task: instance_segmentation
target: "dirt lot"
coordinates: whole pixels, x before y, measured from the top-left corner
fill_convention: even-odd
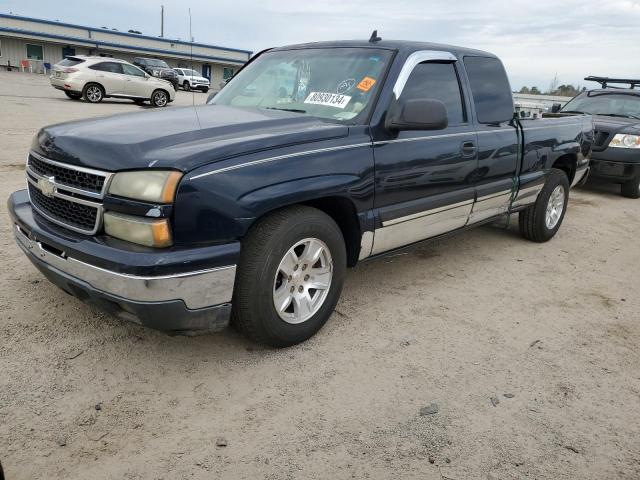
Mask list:
[[[241,479],[413,478],[430,479],[640,479],[640,299],[640,202],[619,197],[615,186],[593,185],[574,191],[563,227],[551,243],[540,245],[523,241],[514,229],[482,228],[444,242],[364,264],[350,272],[338,310],[320,334],[301,346],[277,351],[255,346],[232,332],[197,338],[171,337],[99,314],[46,282],[14,244],[4,201],[0,205],[1,272],[0,277],[0,456],[9,479]],[[4,73],[0,73],[0,198],[24,186],[23,162],[33,134],[44,124],[139,109],[130,102],[116,101],[95,105],[72,101],[50,88],[43,76]],[[179,91],[176,104],[190,105],[193,96]],[[437,414],[422,410],[435,402]],[[206,95],[197,93],[194,101],[204,102]]]

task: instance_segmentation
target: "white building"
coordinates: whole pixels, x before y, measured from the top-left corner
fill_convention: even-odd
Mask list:
[[[211,80],[211,84],[215,87],[230,77],[249,60],[253,52],[237,49],[118,31],[101,28],[91,27],[5,14],[0,14],[0,67],[20,69],[22,63],[28,71],[40,72],[70,55],[101,55],[115,57],[130,61],[135,57],[149,57],[162,59],[172,67],[185,67],[192,68]]]

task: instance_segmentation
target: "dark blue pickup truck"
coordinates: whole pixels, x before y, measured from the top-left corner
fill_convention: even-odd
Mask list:
[[[272,49],[255,56],[208,105],[138,113],[44,127],[35,137],[27,158],[27,189],[13,193],[8,203],[18,245],[47,278],[69,293],[121,316],[170,333],[199,333],[220,330],[230,322],[251,339],[276,346],[291,345],[311,337],[328,320],[339,298],[347,269],[362,260],[427,240],[495,221],[517,211],[523,236],[537,242],[547,241],[557,233],[565,214],[570,187],[586,176],[593,139],[592,117],[578,114],[520,122],[515,116],[510,86],[501,61],[492,54],[448,45],[374,40],[299,45]]]

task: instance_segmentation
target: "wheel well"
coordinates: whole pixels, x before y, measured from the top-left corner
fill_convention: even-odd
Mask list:
[[[355,207],[351,201],[345,198],[339,197],[326,197],[302,203],[304,204],[319,209],[331,217],[337,224],[341,230],[344,238],[347,254],[347,265],[352,268],[357,263],[360,251],[361,243],[361,231]]]
[[[104,86],[99,83],[94,81],[89,81],[91,82],[88,82],[84,85],[82,90],[84,91],[87,87],[91,85],[95,85],[99,87],[102,90],[103,94],[106,92]]]
[[[576,172],[577,159],[575,155],[570,154],[559,157],[551,167],[557,169],[564,171],[568,178],[570,184],[572,183]]]

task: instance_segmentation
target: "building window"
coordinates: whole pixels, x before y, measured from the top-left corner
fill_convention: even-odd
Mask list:
[[[235,72],[235,71],[233,68],[225,67],[223,69],[223,80],[226,81],[230,80],[233,76]]]
[[[41,45],[37,45],[27,44],[26,47],[26,53],[27,59],[32,60],[37,60],[42,61],[43,59],[43,46]]]

